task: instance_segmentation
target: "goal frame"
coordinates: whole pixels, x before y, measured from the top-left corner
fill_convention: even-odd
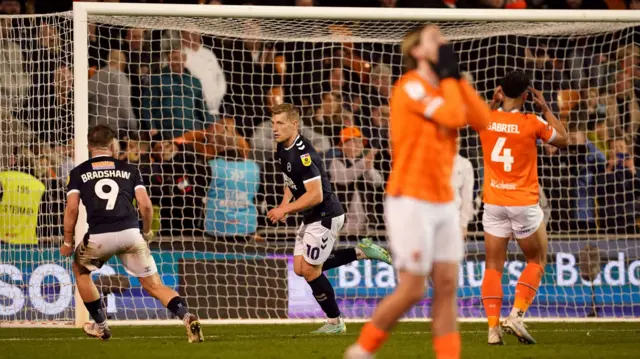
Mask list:
[[[75,127],[74,134],[75,138],[74,151],[76,165],[85,161],[89,158],[87,147],[88,121],[88,17],[92,15],[115,16],[152,16],[230,18],[285,19],[364,21],[480,21],[505,22],[524,21],[533,22],[640,22],[640,12],[617,10],[560,10],[460,9],[416,9],[380,8],[305,7],[206,5],[108,3],[74,2],[72,11],[73,21],[74,97]],[[239,320],[205,320],[217,324],[240,324],[313,323],[317,319],[285,319]],[[632,318],[541,318],[528,318],[529,321],[551,322],[588,321],[604,322],[621,321],[633,322],[639,320]],[[75,327],[80,327],[90,318],[76,289],[75,294]],[[157,320],[128,320],[111,322],[115,325],[179,325],[179,321]],[[86,212],[82,206],[75,231],[76,245],[88,228],[86,221]],[[8,324],[11,326],[39,326],[50,327],[50,324],[31,323]],[[482,322],[479,318],[463,318],[461,322]],[[428,317],[409,321],[429,321]]]

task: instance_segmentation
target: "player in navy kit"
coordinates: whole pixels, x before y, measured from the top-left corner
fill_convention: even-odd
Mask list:
[[[300,212],[303,217],[303,222],[298,231],[294,251],[294,270],[297,275],[304,277],[311,288],[314,296],[328,318],[327,323],[314,333],[338,334],[346,331],[346,327],[337,304],[334,291],[323,271],[338,267],[358,259],[373,259],[391,263],[391,259],[387,251],[364,238],[355,248],[342,249],[332,252],[338,233],[344,224],[345,216],[342,206],[332,188],[331,184],[320,158],[309,141],[299,134],[298,129],[300,113],[297,108],[289,104],[280,104],[272,109],[272,119],[274,136],[277,143],[277,156],[285,182],[284,197],[280,205],[268,212],[267,217],[274,223],[284,220],[288,214]]]
[[[78,217],[80,201],[85,205],[89,230],[75,250],[73,269],[78,290],[86,307],[95,323],[86,323],[83,328],[86,334],[107,341],[111,336],[101,304],[100,295],[91,278],[91,271],[97,270],[114,255],[118,256],[128,273],[138,278],[143,288],[185,323],[189,342],[202,342],[203,338],[198,318],[189,312],[185,300],[174,290],[162,284],[147,243],[153,236],[151,229],[153,208],[137,168],[115,158],[117,145],[115,134],[108,126],[99,125],[89,130],[88,141],[91,158],[73,169],[70,173],[68,180],[67,202],[64,219],[64,243],[60,250],[62,255],[71,256],[74,252],[74,232]],[[133,204],[135,198],[142,217],[144,238],[139,228],[137,212]]]

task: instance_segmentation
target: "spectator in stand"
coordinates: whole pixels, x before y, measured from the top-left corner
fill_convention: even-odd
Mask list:
[[[195,32],[181,31],[183,50],[186,55],[186,67],[191,73],[195,77],[199,80],[203,87],[204,98],[211,115],[219,117],[221,104],[226,92],[227,86],[225,76],[215,55],[210,49],[203,46],[201,35]]]
[[[129,131],[137,131],[139,127],[131,106],[131,88],[129,80],[125,73],[126,61],[124,54],[118,50],[113,50],[109,53],[107,65],[96,72],[88,81],[89,105],[89,126],[94,126],[100,124],[106,125],[110,127],[119,134],[119,138],[124,138]]]
[[[159,52],[160,41],[149,41],[154,33],[140,28],[133,28],[126,31],[125,39],[123,44],[124,52],[128,58],[127,71],[131,84],[131,101],[134,113],[137,119],[142,119],[142,102],[143,94],[148,93],[150,82],[150,74],[160,74],[160,59]],[[142,121],[141,125],[146,124]]]
[[[211,179],[206,200],[206,217],[204,227],[207,234],[214,237],[245,237],[256,232],[257,228],[257,210],[255,201],[260,183],[260,168],[255,161],[245,159],[233,149],[220,154],[217,158],[207,161],[210,167]]]
[[[19,43],[14,41],[14,34],[10,18],[2,18],[0,21],[0,107],[14,112],[20,109],[23,103],[27,98],[28,91],[31,84],[29,76],[24,69],[23,53]]]
[[[356,127],[346,127],[340,133],[339,151],[335,151],[336,156],[325,161],[330,161],[328,168],[329,177],[336,188],[336,193],[345,207],[346,219],[344,229],[347,233],[355,235],[365,233],[370,222],[376,223],[377,219],[372,211],[376,206],[372,196],[378,188],[380,192],[384,183],[384,177],[374,166],[374,161],[378,152],[378,149],[365,150],[363,137],[361,131]]]
[[[207,190],[209,174],[208,168],[194,154],[193,149],[188,146],[178,145],[174,141],[167,140],[157,143],[154,147],[154,159],[160,166],[152,169],[162,171],[158,173],[153,173],[152,176],[162,176],[162,196],[160,200],[160,218],[162,218],[162,232],[168,234],[185,234],[201,227],[203,209],[205,204],[204,200]]]
[[[151,135],[164,140],[172,139],[183,135],[186,131],[197,130],[203,130],[214,123],[214,119],[208,110],[205,102],[201,83],[185,67],[186,56],[182,50],[171,50],[168,54],[168,66],[163,69],[161,73],[152,75],[149,91],[150,95],[143,98],[143,118],[150,123]]]
[[[555,0],[553,1],[546,1],[547,7],[551,9],[609,9],[606,0]]]
[[[24,1],[14,0],[0,0],[0,14],[17,15],[19,15],[23,13],[23,11]]]
[[[527,9],[527,1],[523,0],[449,0],[446,2],[450,5],[455,5],[455,7],[464,8],[494,8],[501,9],[499,8],[514,9]]]
[[[377,96],[382,102],[386,102],[389,98],[392,84],[392,72],[390,67],[384,64],[377,64],[372,66],[370,77],[370,84],[376,92],[372,92],[372,96]]]

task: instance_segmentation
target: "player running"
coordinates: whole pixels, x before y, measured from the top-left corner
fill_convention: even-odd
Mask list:
[[[425,26],[407,34],[402,44],[402,50],[407,72],[395,83],[391,97],[391,119],[390,125],[392,156],[392,170],[387,187],[385,212],[390,244],[399,278],[395,291],[380,302],[371,319],[363,328],[357,343],[348,348],[344,357],[350,359],[371,358],[384,342],[400,317],[424,297],[427,278],[431,278],[434,288],[432,311],[433,348],[438,359],[453,359],[461,357],[461,341],[457,326],[456,296],[459,264],[464,254],[463,241],[459,219],[459,210],[455,202],[452,184],[452,171],[457,151],[458,128],[467,125],[466,111],[478,125],[487,124],[490,118],[490,109],[465,80],[460,79],[457,58],[452,45],[447,43],[436,26]]]
[[[495,345],[503,344],[500,316],[503,297],[502,278],[508,243],[513,234],[528,261],[516,285],[514,306],[510,314],[502,323],[504,330],[516,336],[521,343],[536,344],[523,323],[523,317],[534,298],[544,272],[547,253],[547,236],[545,227],[540,225],[543,221],[543,212],[539,205],[539,188],[537,172],[537,140],[562,148],[567,146],[567,132],[551,111],[540,92],[532,88],[530,78],[522,71],[512,71],[502,81],[502,86],[496,89],[492,107],[501,103],[501,107],[492,112],[492,120],[489,126],[478,128],[484,155],[484,212],[483,221],[486,252],[486,266],[482,287],[482,300],[489,324],[488,343]],[[533,100],[542,112],[544,119],[534,114],[525,114],[520,111],[530,91],[533,95]]]
[[[189,312],[185,301],[175,290],[163,285],[157,271],[156,265],[146,241],[151,240],[153,236],[151,228],[153,208],[137,168],[115,158],[117,144],[114,132],[107,126],[99,125],[89,129],[88,142],[91,158],[73,169],[68,178],[67,202],[64,219],[64,242],[60,250],[62,256],[71,256],[74,252],[74,232],[78,217],[80,201],[85,205],[89,230],[75,250],[73,269],[76,280],[77,288],[88,311],[95,322],[85,323],[83,329],[87,335],[104,340],[110,339],[111,335],[101,303],[100,295],[91,278],[91,272],[100,268],[114,255],[118,256],[128,273],[138,278],[143,288],[183,321],[186,328],[189,342],[200,342],[204,340],[198,318]],[[143,223],[143,236],[139,228],[138,217],[133,204],[134,198],[138,204]]]
[[[345,217],[342,205],[334,194],[325,169],[319,156],[309,141],[298,133],[300,112],[292,104],[279,104],[272,109],[272,119],[274,136],[277,143],[276,157],[279,161],[285,184],[283,200],[279,206],[269,211],[267,217],[274,223],[284,220],[287,214],[301,212],[303,216],[303,222],[298,231],[294,251],[294,270],[297,275],[304,277],[311,288],[315,298],[328,318],[326,324],[313,333],[339,334],[346,332],[346,327],[337,304],[333,287],[323,272],[343,265],[359,259],[372,259],[391,264],[391,258],[386,250],[374,244],[368,239],[364,239],[354,248],[343,249],[332,252],[338,234],[344,223]]]

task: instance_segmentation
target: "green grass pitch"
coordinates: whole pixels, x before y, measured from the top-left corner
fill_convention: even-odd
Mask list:
[[[112,327],[113,339],[107,342],[85,337],[80,329],[0,329],[0,358],[10,359],[39,358],[91,359],[108,358],[124,359],[197,358],[295,358],[299,359],[332,358],[339,359],[347,346],[356,340],[362,324],[349,324],[347,334],[336,336],[322,336],[307,334],[319,326],[308,324],[293,324],[289,325],[204,325],[205,343],[188,344],[183,327],[173,326],[151,327]],[[512,336],[506,336],[507,344],[501,347],[487,346],[486,324],[461,323],[463,346],[463,358],[512,358],[516,359],[539,358],[640,358],[640,322],[634,323],[530,323],[529,328],[540,344],[531,346],[520,345]],[[432,358],[431,339],[428,323],[401,323],[376,358]]]

